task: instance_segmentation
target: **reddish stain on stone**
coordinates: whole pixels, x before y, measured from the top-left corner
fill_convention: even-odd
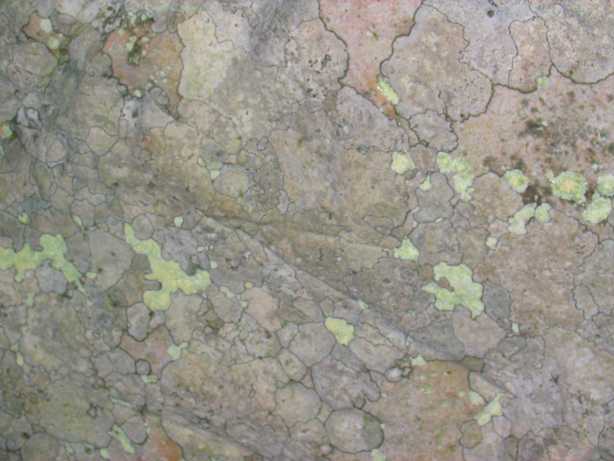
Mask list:
[[[111,57],[113,72],[116,77],[131,90],[142,89],[150,82],[163,89],[168,95],[170,108],[174,110],[178,105],[180,98],[178,88],[182,68],[181,53],[183,46],[175,33],[152,33],[150,23],[144,23],[129,29],[121,29],[110,34],[104,47],[104,51]]]
[[[380,73],[380,65],[391,53],[394,40],[397,36],[408,34],[413,24],[413,16],[421,1],[417,0],[321,0],[321,14],[328,28],[333,31],[345,41],[350,55],[348,73],[343,81],[368,97],[379,106],[390,116],[394,115],[394,108],[378,89],[378,77]]]

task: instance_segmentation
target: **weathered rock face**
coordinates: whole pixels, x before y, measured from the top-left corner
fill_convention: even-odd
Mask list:
[[[160,0],[3,0],[0,9],[0,459],[12,461],[220,461],[492,461],[614,460],[614,109],[614,7],[611,1],[293,0],[167,2]]]

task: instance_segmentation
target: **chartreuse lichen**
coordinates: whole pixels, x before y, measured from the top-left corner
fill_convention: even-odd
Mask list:
[[[516,192],[521,193],[525,192],[529,184],[528,178],[523,174],[521,170],[515,169],[506,172],[504,176],[505,179]]]
[[[339,344],[347,346],[352,340],[354,336],[354,326],[349,323],[343,319],[328,317],[325,321],[325,327],[334,335],[336,339]]]
[[[605,174],[607,175],[602,175],[598,177],[597,184],[597,190],[600,195],[607,197],[614,197],[614,174]]]
[[[416,261],[419,255],[419,251],[413,244],[409,238],[404,238],[400,246],[394,250],[394,257],[402,260],[411,261]]]
[[[404,153],[398,152],[394,152],[392,155],[392,159],[391,168],[396,174],[402,175],[408,171],[415,169],[415,164],[409,155]]]
[[[66,260],[65,255],[67,248],[64,240],[61,235],[55,235],[43,234],[40,239],[41,251],[34,251],[29,244],[24,245],[22,249],[16,252],[12,249],[0,248],[0,270],[7,270],[13,267],[16,271],[15,280],[19,282],[23,280],[26,272],[33,270],[40,266],[44,261],[50,261],[53,268],[63,273],[64,276],[68,282],[75,283],[80,290],[84,291],[80,281],[81,274],[73,264]]]
[[[391,104],[396,105],[399,103],[399,98],[397,94],[391,85],[387,81],[380,77],[378,80],[378,87],[377,85],[378,90]]]
[[[427,191],[431,189],[432,187],[432,182],[430,176],[427,176],[422,182],[419,186],[419,189],[423,191]]]
[[[376,449],[375,449],[371,451],[371,460],[374,461],[387,461],[387,459],[385,455],[380,451]]]
[[[118,425],[114,425],[109,433],[113,437],[120,443],[123,449],[126,453],[133,454],[135,453],[135,450],[130,441],[130,440],[123,430]]]
[[[473,191],[472,187],[474,176],[472,168],[469,162],[465,159],[461,157],[454,157],[454,158],[445,152],[440,152],[437,156],[437,163],[441,172],[445,174],[452,174],[453,189],[458,193],[462,200],[466,201],[470,200],[472,191]]]
[[[608,217],[612,209],[612,200],[599,194],[600,193],[595,193],[593,196],[591,201],[582,214],[583,220],[589,224],[595,224],[607,220]]]
[[[509,219],[508,230],[512,233],[519,235],[526,234],[526,226],[529,221],[534,218],[537,221],[542,224],[546,223],[550,221],[550,213],[551,207],[549,204],[545,203],[538,206],[536,203],[531,203],[526,205],[517,212]]]
[[[526,205],[517,212],[510,218],[508,226],[508,230],[512,233],[520,235],[526,233],[526,226],[529,221],[535,216],[536,204],[532,203]]]
[[[159,282],[162,287],[158,290],[144,292],[144,303],[152,310],[165,310],[169,308],[172,294],[178,290],[188,295],[194,294],[206,290],[210,283],[210,277],[208,272],[199,270],[193,275],[187,275],[177,262],[163,259],[159,244],[152,239],[140,240],[136,237],[132,226],[125,224],[124,229],[126,241],[137,253],[147,256],[151,267],[151,273],[146,275],[146,279]]]
[[[497,394],[495,398],[490,402],[477,414],[475,418],[479,426],[483,426],[489,423],[493,416],[503,416],[502,408],[500,402],[501,395]]]
[[[178,345],[172,344],[167,350],[168,355],[170,356],[172,360],[179,360],[181,357],[183,350],[184,350],[188,348],[188,342],[184,342]]]
[[[422,288],[427,292],[432,294],[436,297],[435,307],[440,310],[445,311],[450,311],[457,307],[462,306],[468,309],[471,313],[472,318],[475,318],[483,312],[484,308],[482,301],[483,288],[480,284],[473,281],[471,269],[464,264],[456,265],[449,265],[445,263],[438,263],[434,269],[434,278],[436,282],[446,279],[451,289],[444,288],[435,283],[431,283]]]
[[[535,209],[535,218],[539,223],[543,224],[549,222],[550,222],[551,218],[550,215],[550,211],[552,207],[547,203],[544,203],[540,205]]]
[[[553,178],[551,181],[552,189],[553,194],[561,199],[581,204],[585,202],[585,195],[588,188],[588,184],[585,178],[581,174],[574,172],[566,171]]]

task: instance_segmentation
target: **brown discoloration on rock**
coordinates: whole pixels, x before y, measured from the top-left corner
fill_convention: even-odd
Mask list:
[[[164,90],[168,96],[170,109],[175,110],[180,100],[178,92],[178,87],[182,69],[181,53],[183,46],[175,33],[154,33],[151,29],[151,23],[146,23],[127,29],[120,29],[111,33],[105,44],[104,51],[111,57],[114,75],[131,90],[144,89],[150,81]]]
[[[347,73],[344,82],[366,95],[382,109],[389,117],[394,117],[395,113],[394,107],[382,94],[378,89],[378,78],[380,74],[380,64],[390,55],[393,42],[397,36],[408,34],[413,24],[413,15],[421,2],[417,0],[383,0],[374,2],[369,0],[325,0],[321,2],[321,15],[327,27],[343,39],[350,55]]]

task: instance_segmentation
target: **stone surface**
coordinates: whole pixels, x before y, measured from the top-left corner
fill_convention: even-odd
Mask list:
[[[0,7],[0,459],[10,461],[220,461],[592,461],[614,459],[614,211],[614,71],[613,6],[611,1],[499,0],[233,0],[181,1],[145,0],[3,0]]]

